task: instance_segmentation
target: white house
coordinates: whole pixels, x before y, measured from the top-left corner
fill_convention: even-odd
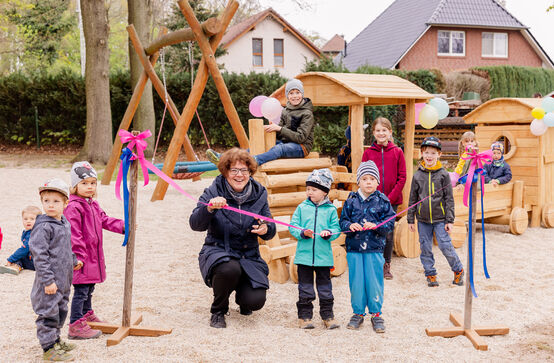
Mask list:
[[[270,8],[244,20],[228,29],[221,42],[223,48],[227,50],[227,54],[218,57],[217,62],[223,65],[228,72],[244,73],[257,72],[272,72],[276,70],[285,77],[291,78],[302,72],[306,62],[320,57],[321,51],[308,39],[298,31],[276,12]]]

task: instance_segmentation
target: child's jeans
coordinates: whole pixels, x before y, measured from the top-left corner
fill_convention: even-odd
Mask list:
[[[92,310],[92,306],[91,302],[92,298],[92,294],[95,288],[95,284],[74,284],[74,293],[72,301],[71,306],[70,322],[71,324],[80,319],[89,311]]]
[[[347,257],[349,276],[349,284],[351,296],[351,303],[354,313],[361,315],[365,314],[367,308],[370,314],[377,313],[381,313],[384,295],[384,283],[383,270],[384,260],[383,253],[366,253],[348,252]]]
[[[451,239],[449,235],[445,230],[445,222],[439,222],[431,224],[418,221],[418,227],[419,239],[421,250],[420,259],[425,271],[425,276],[432,276],[437,274],[434,264],[435,263],[432,251],[433,243],[433,233],[434,231],[438,244],[438,246],[447,260],[453,272],[461,271],[463,268],[462,264],[451,242]]]
[[[255,156],[254,157],[259,165],[263,164],[270,161],[282,158],[304,158],[304,151],[300,144],[290,142],[284,143],[280,141],[277,141],[276,145],[266,152]]]
[[[298,265],[298,281],[299,299],[297,303],[298,315],[298,319],[312,319],[313,315],[313,306],[312,302],[315,300],[314,281],[314,270],[316,284],[320,306],[320,315],[323,320],[334,318],[333,307],[334,298],[332,292],[332,286],[330,274],[330,267],[325,267]]]
[[[25,257],[18,260],[14,262],[14,263],[18,265],[24,269],[31,270],[35,271],[34,263],[32,259],[29,259],[29,257]]]

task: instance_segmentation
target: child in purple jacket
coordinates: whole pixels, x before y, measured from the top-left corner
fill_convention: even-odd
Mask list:
[[[78,260],[83,261],[83,268],[74,272],[73,280],[74,292],[71,307],[70,321],[68,337],[72,339],[86,339],[95,338],[101,335],[101,331],[92,329],[87,325],[86,321],[101,322],[92,309],[91,302],[95,284],[103,282],[106,278],[105,262],[103,250],[103,242],[102,229],[124,234],[124,222],[119,219],[109,217],[100,207],[97,201],[92,198],[96,197],[97,179],[97,174],[94,168],[86,161],[74,163],[71,170],[71,193],[69,204],[63,213],[71,225],[71,239],[72,249]]]

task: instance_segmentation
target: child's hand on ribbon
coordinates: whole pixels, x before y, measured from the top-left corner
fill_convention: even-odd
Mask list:
[[[350,225],[350,229],[352,232],[363,231],[363,227],[359,224],[357,223],[353,223]]]
[[[324,238],[330,236],[331,234],[332,233],[328,230],[325,230],[321,232],[320,235],[320,236]]]
[[[374,229],[376,226],[376,224],[366,221],[365,222],[363,226],[364,231],[365,230]]]
[[[303,232],[304,236],[307,238],[313,238],[313,234],[314,234],[312,230],[308,229],[304,229]]]
[[[408,227],[409,225],[409,229],[411,232],[415,232],[416,231],[415,224],[409,224]]]
[[[217,197],[210,199],[208,207],[207,207],[209,212],[213,212],[213,210],[218,209],[224,208],[227,204],[226,199],[222,197]]]

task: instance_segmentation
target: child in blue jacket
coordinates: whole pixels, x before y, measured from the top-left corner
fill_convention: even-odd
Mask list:
[[[37,207],[33,206],[28,206],[22,210],[22,220],[24,229],[21,236],[21,245],[12,255],[8,257],[7,262],[5,266],[0,266],[0,273],[9,273],[18,275],[21,270],[26,269],[35,271],[35,268],[29,248],[29,241],[32,229],[35,223],[36,217],[41,214],[41,210]]]
[[[363,322],[366,311],[366,306],[371,316],[371,320],[374,331],[378,333],[385,333],[384,319],[381,317],[384,291],[383,267],[384,263],[383,253],[387,234],[393,230],[395,213],[387,197],[377,189],[380,179],[379,172],[373,160],[360,163],[357,172],[357,181],[359,188],[357,192],[352,192],[344,204],[340,220],[341,230],[350,230],[346,238],[347,259],[349,270],[349,281],[351,296],[351,302],[354,313],[347,326],[348,329],[358,329]],[[375,227],[389,218],[390,219],[380,227]]]
[[[484,164],[484,170],[486,171],[485,178],[485,182],[495,185],[504,184],[508,183],[512,179],[512,175],[510,166],[505,162],[503,154],[504,152],[504,147],[502,143],[498,142],[494,142],[491,146],[491,150],[493,151],[493,160],[491,164]]]
[[[292,236],[298,240],[294,262],[298,268],[298,279],[299,299],[297,303],[299,327],[303,329],[313,329],[314,326],[311,321],[313,314],[313,303],[315,299],[314,284],[314,272],[320,304],[320,315],[327,329],[334,329],[340,326],[334,321],[333,306],[334,301],[330,274],[330,269],[334,266],[331,242],[340,236],[340,228],[336,208],[330,201],[327,195],[331,187],[333,180],[330,170],[326,168],[313,171],[306,181],[306,189],[307,199],[298,206],[291,219],[291,224],[304,228],[300,230],[289,227]]]

